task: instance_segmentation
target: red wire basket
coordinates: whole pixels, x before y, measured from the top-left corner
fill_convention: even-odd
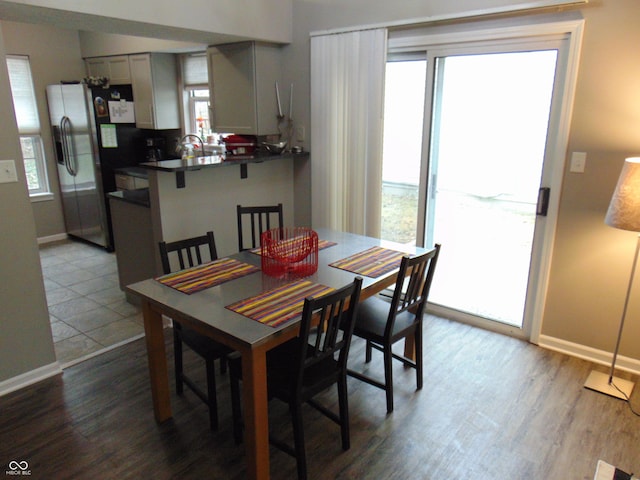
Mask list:
[[[261,233],[261,263],[263,272],[267,275],[275,277],[291,276],[296,277],[303,277],[311,275],[316,272],[318,265],[318,237],[315,231],[306,227],[287,227],[283,228],[274,228]]]

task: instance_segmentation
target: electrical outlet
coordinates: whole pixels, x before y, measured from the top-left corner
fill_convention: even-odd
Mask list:
[[[15,162],[14,160],[0,160],[0,183],[9,183],[18,181],[16,169]]]
[[[296,127],[296,141],[299,142],[304,142],[305,140],[305,130],[304,126],[300,126]]]

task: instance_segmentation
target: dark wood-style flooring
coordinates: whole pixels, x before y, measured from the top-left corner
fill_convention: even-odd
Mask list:
[[[582,388],[592,363],[548,351],[522,341],[439,318],[429,317],[425,323],[425,389],[416,392],[414,371],[395,365],[395,411],[387,417],[383,392],[349,377],[352,449],[342,452],[338,427],[311,408],[304,411],[310,479],[475,479],[592,480],[599,458],[628,472],[640,472],[640,418],[632,414],[626,403]],[[206,407],[189,390],[181,397],[172,396],[174,419],[159,426],[153,419],[144,342],[139,340],[69,368],[61,375],[0,398],[0,470],[6,470],[10,461],[28,461],[32,479],[245,479],[244,445],[236,446],[232,438],[228,378],[218,376],[220,430],[210,433]],[[295,460],[274,448],[271,452],[271,474],[274,479],[295,479]],[[288,411],[275,401],[270,406],[271,429],[290,433]],[[362,342],[354,338],[350,367],[357,368],[364,358]],[[332,390],[323,395],[326,402],[335,406],[337,395]],[[375,354],[370,369],[381,372],[381,358]],[[631,399],[635,409],[640,410],[639,385]],[[199,368],[200,362],[189,355],[187,368]],[[167,329],[167,349],[171,350],[170,333]]]

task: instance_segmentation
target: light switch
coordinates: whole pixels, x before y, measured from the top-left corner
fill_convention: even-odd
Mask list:
[[[9,183],[18,181],[16,169],[15,162],[14,160],[0,160],[0,183]]]
[[[296,127],[296,141],[299,142],[304,142],[305,140],[305,130],[304,126],[300,126]]]
[[[584,173],[586,164],[586,152],[573,152],[571,156],[570,172],[575,173]]]

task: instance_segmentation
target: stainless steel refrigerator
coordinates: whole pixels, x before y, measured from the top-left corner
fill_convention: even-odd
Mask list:
[[[85,85],[79,84],[49,85],[46,89],[53,135],[64,216],[68,234],[91,242],[109,249],[108,232],[104,196],[102,188],[100,164],[97,152],[96,128],[90,103],[90,91]]]
[[[104,247],[109,251],[113,250],[113,239],[107,193],[116,190],[114,169],[134,165],[143,160],[138,150],[143,132],[135,127],[134,120],[124,121],[114,118],[109,108],[109,101],[132,101],[131,85],[124,85],[116,87],[92,89],[82,83],[48,85],[46,90],[54,142],[63,209],[67,233],[74,237],[80,238]]]

